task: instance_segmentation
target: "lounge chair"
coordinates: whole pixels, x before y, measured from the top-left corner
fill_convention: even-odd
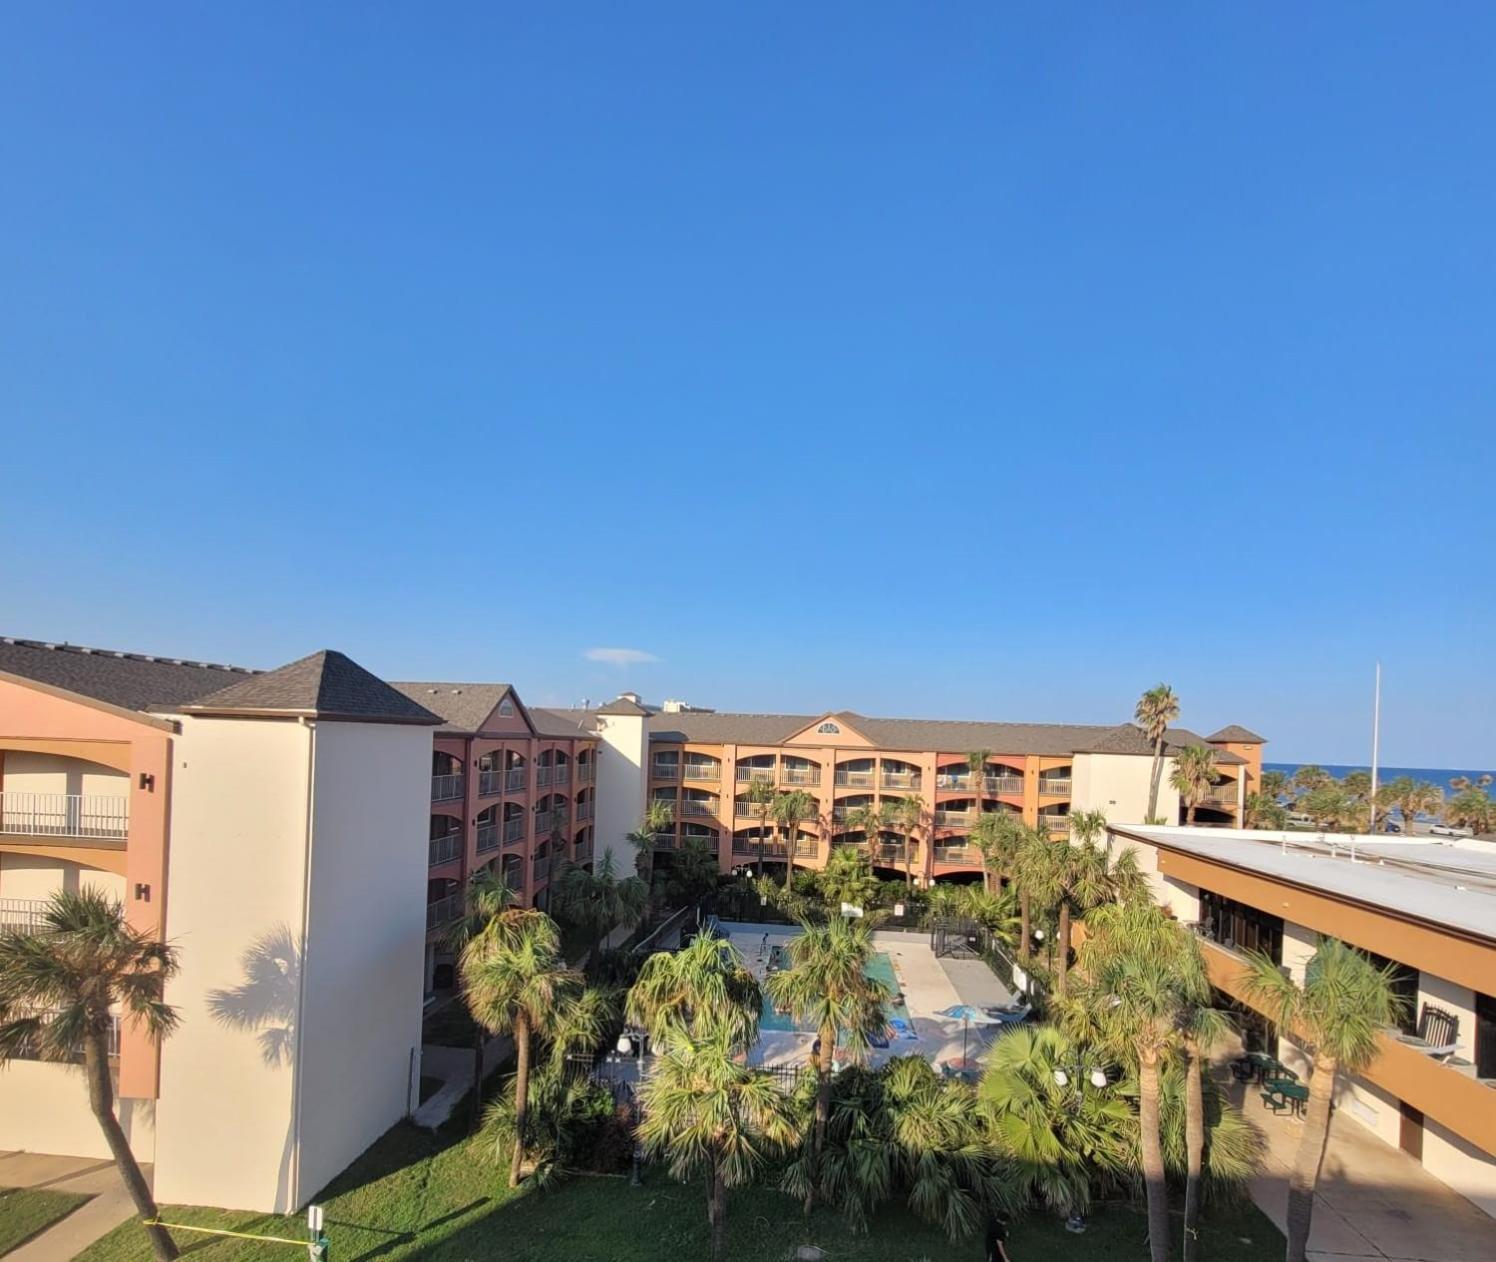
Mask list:
[[[1416,1033],[1396,1035],[1398,1041],[1436,1059],[1443,1059],[1453,1055],[1458,1048],[1458,1018],[1449,1011],[1424,1003]]]

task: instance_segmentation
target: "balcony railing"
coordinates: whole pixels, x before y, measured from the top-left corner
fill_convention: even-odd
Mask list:
[[[124,839],[128,832],[129,798],[124,796],[109,796],[23,792],[0,792],[0,832],[17,835],[110,839]]]
[[[703,800],[687,798],[680,805],[680,814],[684,816],[714,816],[718,808],[718,802],[714,799]]]
[[[434,901],[428,902],[426,924],[428,931],[450,923],[458,917],[462,909],[462,894],[457,892],[445,896]]]
[[[570,783],[571,775],[571,769],[569,764],[564,764],[554,766],[552,784],[558,786],[565,786]]]
[[[553,818],[550,827],[550,831],[557,832],[564,832],[570,823],[570,812],[565,808],[555,808],[552,813]]]
[[[881,785],[884,789],[907,790],[918,790],[921,786],[922,775],[917,772],[894,772],[884,771],[881,776]]]
[[[674,833],[655,833],[653,837],[652,848],[656,850],[673,850],[677,848],[677,841]]]
[[[753,803],[743,800],[735,800],[734,807],[734,813],[736,817],[758,819],[758,808]]]
[[[1068,776],[1064,777],[1045,777],[1041,776],[1038,781],[1040,794],[1046,796],[1069,796],[1072,791],[1072,778]]]
[[[904,843],[881,841],[871,846],[872,857],[875,861],[902,864],[904,860]],[[918,847],[912,843],[909,847],[909,858],[912,865],[918,862]]]
[[[963,845],[936,845],[933,849],[934,862],[942,863],[981,864],[981,853],[975,846]]]
[[[461,852],[462,833],[458,832],[429,840],[428,866],[434,867],[456,860]]]
[[[532,864],[533,879],[537,881],[547,877],[551,869],[551,858],[548,854],[533,857]]]
[[[35,900],[11,898],[0,898],[0,930],[14,930],[22,932],[38,932],[46,927],[45,916],[49,903],[43,900]]]
[[[969,772],[959,773],[938,773],[936,777],[936,788],[943,790],[970,789],[972,785],[972,778]]]
[[[463,797],[464,787],[464,776],[460,773],[432,776],[431,798],[432,802],[456,799]]]
[[[782,779],[784,784],[799,786],[820,786],[820,769],[816,767],[805,768],[795,767],[786,767],[782,773]]]
[[[984,777],[984,789],[991,793],[1011,795],[1023,795],[1023,777],[1008,775],[989,775]]]
[[[711,782],[720,780],[721,774],[721,766],[717,763],[688,763],[683,766],[683,779],[690,781],[702,781]]]
[[[535,813],[535,830],[537,837],[549,833],[553,825],[554,814],[550,811]]]
[[[1238,786],[1236,782],[1231,781],[1212,785],[1201,800],[1201,805],[1235,808],[1238,804]]]
[[[479,854],[497,849],[500,845],[500,828],[498,823],[479,825],[477,832],[476,844]]]
[[[680,779],[680,764],[676,762],[656,762],[651,764],[651,776],[656,779],[675,780]]]
[[[737,782],[746,783],[759,780],[771,783],[775,781],[776,771],[775,766],[743,765],[737,765],[735,773]]]
[[[590,820],[594,817],[595,809],[595,804],[591,799],[578,804],[576,810],[576,818],[578,822]]]
[[[976,812],[968,810],[962,811],[955,811],[938,809],[933,812],[936,826],[943,827],[967,827],[976,821]]]
[[[1070,819],[1068,814],[1058,815],[1041,814],[1038,817],[1038,827],[1042,830],[1046,830],[1051,834],[1068,834],[1070,830]]]
[[[544,764],[537,766],[536,771],[535,783],[537,787],[541,787],[551,785],[555,770],[553,766]]]
[[[503,788],[504,772],[496,770],[481,770],[479,774],[479,792],[481,796],[493,796],[501,793]]]
[[[596,763],[594,759],[589,761],[577,763],[577,784],[589,784],[595,781],[596,775]]]
[[[509,793],[523,792],[526,786],[526,767],[520,766],[508,769],[505,774],[505,791]]]
[[[835,770],[834,775],[834,782],[837,786],[860,787],[873,787],[876,782],[875,773],[870,770],[866,771],[856,770]]]
[[[504,843],[509,844],[522,840],[525,835],[525,819],[523,815],[517,815],[504,821],[503,833]]]

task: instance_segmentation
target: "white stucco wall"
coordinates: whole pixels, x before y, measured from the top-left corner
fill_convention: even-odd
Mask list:
[[[109,1160],[111,1153],[89,1106],[82,1067],[53,1063],[17,1060],[0,1069],[0,1151],[30,1151]],[[148,1163],[154,1156],[154,1102],[139,1100],[118,1101],[116,1113],[137,1158]]]
[[[599,716],[599,734],[596,824],[594,834],[595,855],[600,859],[605,852],[612,852],[614,863],[620,874],[632,873],[635,855],[624,839],[639,823],[644,813],[647,782],[648,720],[642,716]]]
[[[112,768],[85,760],[27,751],[6,751],[4,763],[5,791],[10,792],[28,792],[58,794],[84,794],[128,798],[130,791],[129,775]]]
[[[1457,1055],[1467,1060],[1473,1060],[1476,1028],[1475,999],[1474,991],[1470,988],[1426,972],[1419,974],[1418,1011],[1412,1015],[1414,1020],[1418,1020],[1426,1002],[1453,1014],[1458,1019],[1458,1031],[1456,1037],[1458,1048]]]
[[[1423,1141],[1423,1164],[1429,1172],[1468,1199],[1487,1214],[1496,1217],[1496,1160],[1432,1120],[1426,1120]]]
[[[123,901],[125,884],[123,876],[63,860],[42,856],[5,853],[0,855],[0,897],[43,901],[59,890],[75,891],[86,889],[99,889],[119,902]]]
[[[1101,810],[1111,824],[1146,823],[1151,762],[1148,756],[1103,754],[1076,754],[1072,766],[1072,810]],[[1171,825],[1178,819],[1179,795],[1169,784],[1173,759],[1165,759],[1162,769],[1157,811]]]
[[[173,782],[166,931],[179,950],[181,969],[166,996],[180,1011],[181,1027],[164,1045],[157,1117],[156,1193],[161,1200],[260,1210],[291,1209],[294,1154],[293,1111],[295,1036],[300,1005],[300,957],[311,730],[295,723],[182,717]]]
[[[418,1074],[422,1010],[431,750],[431,729],[412,726],[324,723],[317,725],[309,930],[304,949],[300,1103],[301,1149],[296,1192],[297,1205],[308,1200],[416,1103],[411,1068]]]

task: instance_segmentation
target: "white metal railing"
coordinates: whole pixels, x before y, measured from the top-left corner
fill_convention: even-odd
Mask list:
[[[592,848],[590,840],[585,839],[576,843],[573,856],[574,863],[583,863],[589,860],[592,855]]]
[[[500,843],[500,829],[498,824],[479,825],[477,831],[476,844],[479,853],[490,851],[499,847]]]
[[[655,762],[651,764],[651,777],[658,779],[667,779],[672,780],[680,778],[680,763],[673,762]]]
[[[551,830],[554,818],[552,811],[536,812],[535,819],[535,830],[537,836],[547,833]]]
[[[921,774],[917,772],[894,772],[884,771],[881,777],[881,786],[886,789],[918,790],[921,786]]]
[[[759,778],[770,783],[775,779],[776,769],[774,765],[737,765],[736,770],[736,779],[740,782],[750,782]]]
[[[124,796],[112,796],[26,792],[0,792],[0,832],[16,835],[49,836],[108,839],[124,839],[128,832],[129,798]]]
[[[459,855],[461,848],[461,832],[430,839],[429,846],[428,866],[436,866],[454,861]]]
[[[595,759],[577,763],[577,775],[578,783],[585,784],[594,782],[596,775],[596,763]]]
[[[699,781],[716,781],[721,779],[721,763],[693,763],[689,762],[684,765],[684,779]]]
[[[547,876],[550,871],[551,859],[550,855],[534,856],[532,863],[533,879],[538,880]]]
[[[547,786],[551,784],[555,768],[550,765],[543,764],[536,767],[535,783],[537,787]]]
[[[754,804],[746,800],[736,799],[734,803],[734,813],[736,817],[757,819],[759,808]],[[772,811],[769,816],[772,820]]]
[[[462,798],[464,778],[462,773],[441,775],[433,775],[432,780],[431,801],[441,801]]]
[[[718,804],[715,799],[704,800],[687,798],[680,805],[680,815],[713,816],[717,813]]]
[[[571,773],[570,764],[562,764],[554,767],[554,771],[552,783],[557,786],[564,786],[570,783]]]
[[[0,898],[0,930],[15,930],[23,932],[35,932],[46,928],[45,914],[49,905],[47,901],[12,898]]]
[[[479,793],[483,796],[491,796],[501,793],[503,786],[504,772],[496,770],[482,770],[479,774]]]
[[[453,893],[428,903],[427,912],[427,929],[430,930],[455,920],[460,913],[462,905],[462,897],[460,893]]]
[[[506,844],[522,840],[525,835],[525,819],[523,814],[504,820],[504,840]]]
[[[585,820],[591,820],[594,816],[595,810],[593,802],[590,800],[577,805],[576,818],[579,822]]]
[[[836,770],[834,774],[834,783],[839,786],[864,787],[873,787],[875,783],[875,773],[871,771]]]
[[[507,770],[505,774],[505,790],[510,793],[521,792],[526,788],[526,767],[518,766]]]
[[[961,773],[938,773],[936,779],[936,789],[970,789],[972,785],[972,778],[969,772]]]
[[[953,811],[937,809],[934,813],[934,821],[937,826],[963,826],[971,824],[975,818],[975,811]]]
[[[934,850],[934,861],[938,863],[979,863],[982,859],[979,851],[975,846],[961,845],[935,845]]]
[[[1021,795],[1023,791],[1023,777],[1007,775],[990,775],[984,777],[984,787],[986,791],[999,794]]]
[[[1068,814],[1057,815],[1041,813],[1038,817],[1038,824],[1041,829],[1046,829],[1051,833],[1068,833],[1070,829],[1070,820]]]
[[[1070,796],[1072,789],[1072,778],[1068,776],[1064,777],[1048,777],[1040,776],[1039,781],[1039,791],[1041,795],[1058,796]]]
[[[1225,781],[1210,786],[1201,800],[1201,804],[1211,804],[1235,807],[1238,803],[1238,784],[1234,781]]]
[[[820,768],[806,768],[786,767],[783,771],[782,776],[784,784],[795,785],[820,786]]]

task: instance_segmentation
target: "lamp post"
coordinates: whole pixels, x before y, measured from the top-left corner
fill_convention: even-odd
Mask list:
[[[1053,1079],[1056,1085],[1063,1089],[1074,1085],[1073,1105],[1078,1109],[1083,1101],[1087,1087],[1097,1090],[1104,1090],[1110,1083],[1106,1070],[1100,1067],[1091,1067],[1078,1064],[1072,1066],[1057,1066],[1053,1071]],[[1085,1217],[1077,1210],[1072,1210],[1065,1222],[1066,1231],[1077,1234],[1083,1233],[1086,1229]]]
[[[636,1056],[637,1071],[635,1075],[635,1084],[629,1087],[632,1119],[635,1128],[634,1141],[631,1156],[631,1186],[638,1187],[642,1184],[641,1169],[644,1151],[637,1133],[639,1114],[637,1087],[644,1075],[644,1057],[647,1053],[648,1030],[638,1027],[625,1027],[620,1033],[615,1050],[619,1057]]]

